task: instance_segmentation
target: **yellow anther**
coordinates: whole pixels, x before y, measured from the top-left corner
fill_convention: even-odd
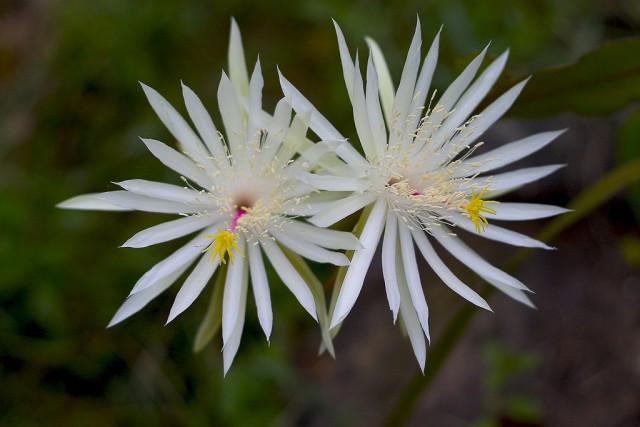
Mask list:
[[[461,207],[465,210],[474,224],[476,232],[481,233],[488,226],[488,222],[486,218],[483,214],[490,214],[494,215],[497,213],[494,209],[487,206],[489,204],[497,204],[497,201],[488,201],[482,200],[482,197],[487,190],[486,186],[479,194],[476,194],[474,189],[472,192],[471,200],[466,204]]]
[[[244,255],[237,245],[236,239],[236,235],[228,231],[218,228],[218,234],[205,236],[203,238],[211,238],[215,240],[206,248],[201,252],[204,253],[210,250],[209,261],[214,261],[216,257],[219,257],[222,264],[226,264],[225,257],[225,253],[228,254],[229,259],[233,264],[233,253],[232,249],[235,248],[244,258]]]

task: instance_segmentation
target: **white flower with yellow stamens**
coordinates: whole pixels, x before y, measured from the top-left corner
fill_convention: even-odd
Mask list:
[[[324,201],[313,201],[312,186],[299,180],[297,176],[313,167],[322,155],[338,146],[341,142],[324,142],[314,145],[305,140],[310,112],[297,114],[292,120],[292,108],[287,98],[278,102],[273,117],[262,111],[261,96],[263,82],[259,61],[249,81],[238,27],[233,21],[229,50],[230,78],[223,72],[218,91],[218,103],[225,130],[226,139],[219,133],[200,100],[190,89],[182,85],[186,107],[197,133],[169,103],[154,90],[144,85],[143,89],[156,113],[181,146],[183,154],[156,140],[142,139],[151,153],[167,166],[182,176],[186,187],[143,180],[131,180],[118,183],[124,190],[92,195],[79,196],[58,205],[65,208],[114,210],[137,210],[175,214],[183,216],[139,232],[125,243],[124,247],[140,248],[178,238],[196,232],[195,238],[143,275],[109,324],[114,325],[143,308],[148,302],[166,289],[196,260],[196,265],[178,293],[169,315],[169,322],[191,305],[222,264],[226,264],[221,305],[224,370],[226,374],[237,351],[243,327],[248,284],[251,279],[260,323],[268,339],[272,328],[272,308],[263,255],[267,257],[281,279],[307,311],[322,324],[327,322],[324,298],[309,278],[309,270],[300,264],[299,254],[316,262],[348,265],[348,258],[334,249],[358,249],[359,241],[350,233],[323,229],[297,219],[314,212]],[[331,346],[331,341],[324,334],[325,345]]]
[[[456,235],[458,229],[516,246],[548,248],[544,243],[495,225],[494,221],[542,218],[562,213],[565,209],[552,206],[514,203],[499,203],[492,200],[500,194],[541,178],[558,169],[559,165],[523,169],[491,176],[486,173],[516,161],[540,149],[557,137],[561,132],[545,132],[516,141],[476,157],[472,152],[481,144],[476,140],[511,106],[526,82],[520,82],[475,116],[471,115],[496,81],[506,62],[507,54],[501,55],[475,78],[485,54],[483,50],[435,102],[435,94],[427,101],[431,79],[437,62],[439,35],[435,38],[421,68],[421,46],[419,21],[398,86],[395,91],[387,67],[378,45],[369,39],[370,53],[364,83],[356,56],[354,65],[340,29],[336,24],[339,48],[347,90],[352,104],[355,124],[364,157],[349,146],[338,147],[337,154],[347,163],[340,174],[309,174],[304,180],[320,189],[350,191],[345,198],[336,200],[309,220],[316,225],[326,227],[367,206],[359,223],[359,237],[364,248],[355,252],[342,281],[334,289],[339,292],[332,305],[330,329],[339,326],[355,304],[379,241],[382,236],[382,266],[387,296],[394,320],[401,314],[417,359],[423,370],[426,356],[425,336],[429,339],[428,308],[421,284],[414,244],[434,271],[447,286],[474,304],[489,309],[484,299],[456,277],[437,254],[432,245],[435,241],[487,281],[516,300],[532,305],[521,282],[485,261]],[[321,115],[314,111],[309,127],[322,139],[339,140],[344,137]],[[297,111],[306,111],[314,107],[281,74],[281,85]]]

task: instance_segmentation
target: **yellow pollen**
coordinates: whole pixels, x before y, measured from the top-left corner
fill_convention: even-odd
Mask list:
[[[222,264],[226,264],[225,257],[225,253],[228,254],[229,259],[233,264],[233,253],[232,249],[235,248],[244,258],[244,255],[237,245],[236,239],[236,235],[229,231],[218,228],[218,233],[213,235],[204,236],[204,238],[212,238],[215,240],[201,252],[204,253],[210,250],[209,261],[214,261],[216,257],[219,257]]]
[[[475,190],[472,190],[472,196],[470,201],[466,204],[461,206],[467,212],[475,227],[476,232],[481,233],[488,226],[488,222],[486,218],[483,214],[489,214],[496,215],[496,210],[485,205],[492,204],[497,204],[500,202],[494,201],[488,201],[482,200],[482,197],[487,190],[486,186],[479,194],[475,194]]]

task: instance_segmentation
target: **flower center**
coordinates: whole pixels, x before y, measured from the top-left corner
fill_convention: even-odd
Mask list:
[[[244,258],[244,255],[238,246],[236,240],[237,234],[233,234],[238,222],[238,221],[246,212],[243,208],[239,208],[235,214],[228,230],[223,230],[218,227],[218,233],[213,235],[203,236],[206,238],[211,238],[215,240],[206,248],[201,252],[204,253],[210,250],[209,261],[214,261],[217,256],[222,264],[226,264],[225,253],[227,254],[232,264],[233,262],[233,251],[234,247]]]
[[[491,214],[495,215],[496,213],[495,209],[488,207],[487,204],[496,204],[500,202],[482,200],[482,197],[487,190],[486,186],[479,194],[475,194],[475,190],[472,190],[472,195],[471,199],[468,203],[461,206],[467,213],[474,225],[476,232],[480,233],[485,230],[486,226],[488,226],[488,222],[486,218],[483,214]]]

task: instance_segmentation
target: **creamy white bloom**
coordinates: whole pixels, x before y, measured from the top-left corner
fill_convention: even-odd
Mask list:
[[[133,288],[129,297],[110,322],[111,326],[134,314],[171,285],[191,264],[196,263],[178,293],[169,315],[169,322],[191,305],[222,264],[226,264],[223,295],[221,305],[224,372],[228,370],[239,346],[243,326],[248,284],[251,279],[259,320],[268,340],[271,333],[273,317],[268,282],[263,257],[266,256],[282,280],[305,309],[326,328],[328,321],[322,293],[314,289],[295,259],[299,254],[314,261],[344,266],[350,261],[336,249],[357,249],[361,245],[351,233],[322,229],[299,219],[326,203],[320,198],[314,202],[313,186],[298,179],[299,175],[315,166],[323,154],[336,148],[341,142],[324,141],[315,145],[306,140],[310,111],[293,116],[289,99],[281,99],[272,117],[263,111],[261,97],[263,82],[259,60],[249,80],[238,27],[233,21],[229,50],[230,78],[223,72],[218,91],[218,103],[225,131],[225,138],[218,131],[202,103],[192,90],[183,85],[183,95],[187,110],[196,130],[156,91],[142,84],[143,89],[153,109],[181,146],[181,153],[156,140],[142,139],[150,152],[184,179],[184,186],[135,179],[117,183],[123,190],[76,197],[60,204],[62,208],[117,210],[136,210],[174,214],[180,217],[139,232],[122,245],[126,247],[140,248],[196,233],[195,238],[144,274]],[[323,343],[332,347],[327,332]]]
[[[420,27],[418,23],[397,90],[393,86],[388,69],[379,47],[371,39],[365,81],[360,72],[357,54],[354,64],[337,23],[336,29],[345,82],[352,105],[355,125],[364,156],[348,145],[340,146],[336,151],[346,164],[339,173],[309,173],[305,180],[320,189],[348,191],[347,196],[332,202],[309,220],[317,226],[327,226],[365,207],[359,237],[364,248],[355,252],[343,280],[335,289],[339,293],[332,308],[330,329],[337,327],[351,310],[362,288],[366,273],[382,237],[382,265],[387,297],[395,321],[399,313],[403,319],[417,359],[423,370],[426,356],[425,336],[429,339],[428,310],[418,270],[415,247],[446,285],[477,306],[490,309],[483,298],[456,277],[437,254],[432,245],[433,240],[490,283],[511,297],[528,305],[532,305],[521,282],[490,264],[464,243],[457,235],[457,229],[516,246],[550,248],[544,243],[493,224],[493,221],[535,219],[563,213],[565,209],[552,206],[514,203],[498,203],[494,197],[543,177],[558,169],[561,165],[538,167],[491,175],[492,171],[516,161],[540,149],[557,137],[561,132],[544,132],[510,143],[481,155],[473,155],[480,136],[508,110],[527,81],[517,84],[476,115],[472,115],[501,73],[507,58],[506,51],[477,76],[485,51],[476,57],[436,101],[435,91],[428,100],[431,79],[437,62],[439,33],[422,63]],[[314,111],[309,127],[322,139],[339,140],[345,138],[322,116]],[[281,74],[281,85],[297,111],[306,111],[314,107]]]

